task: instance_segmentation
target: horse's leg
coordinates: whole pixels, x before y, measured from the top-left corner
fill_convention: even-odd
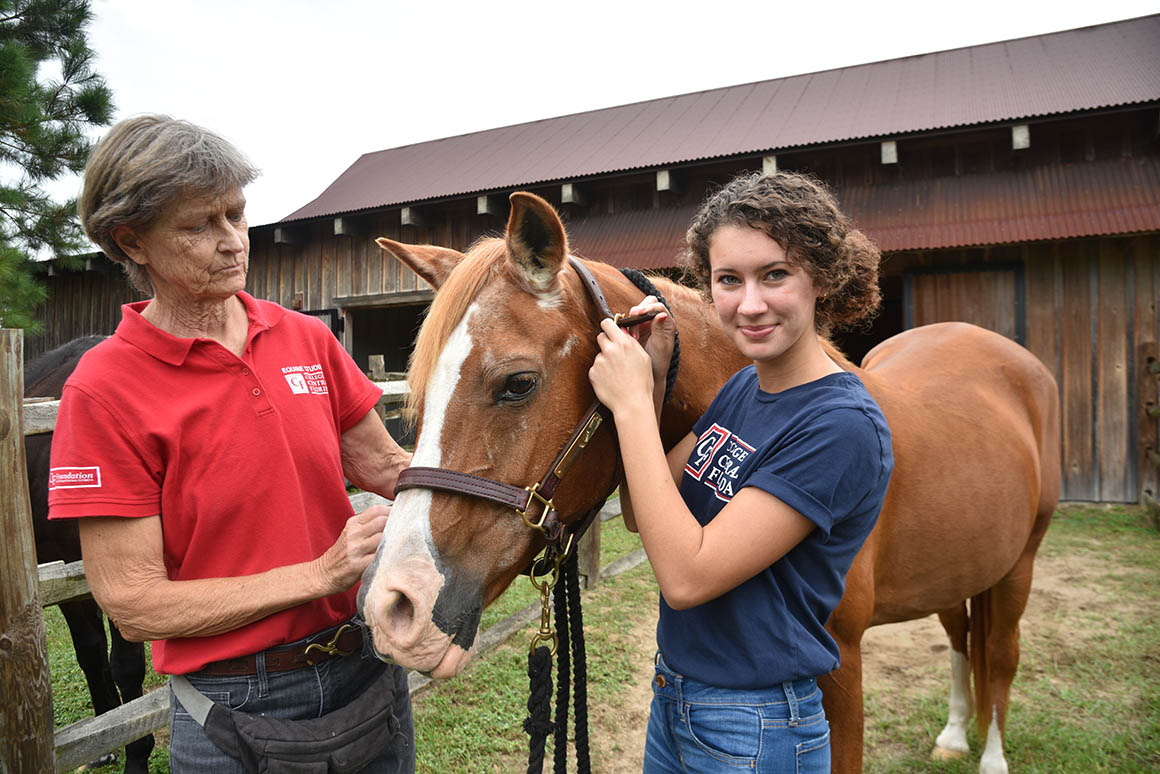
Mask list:
[[[987,727],[985,747],[979,766],[979,774],[1007,774],[1008,768],[1004,753],[1003,742],[1010,687],[1017,670],[1020,652],[1019,639],[1019,622],[1029,597],[1035,551],[1038,541],[1026,552],[1011,571],[992,589],[990,595],[989,625],[986,634],[986,653],[991,707],[987,708],[979,707],[980,719]]]
[[[145,653],[143,644],[126,641],[110,619],[109,631],[112,642],[111,648],[113,677],[119,689],[124,702],[126,703],[143,695],[142,687],[145,676]],[[148,774],[148,759],[155,745],[154,736],[150,734],[130,743],[126,747],[125,774]]]
[[[82,670],[90,693],[94,714],[98,716],[120,705],[120,700],[110,667],[102,611],[92,598],[62,602],[59,607],[69,629],[78,665]],[[115,760],[114,754],[108,754],[87,764],[91,768],[107,765]]]
[[[92,599],[63,602],[59,606],[70,632],[78,663],[85,677],[89,690],[94,711],[97,716],[120,705],[120,701],[110,667],[102,611]]]
[[[937,738],[932,754],[933,760],[950,760],[962,758],[969,752],[966,731],[972,711],[970,688],[970,667],[968,659],[968,617],[965,603],[960,603],[957,607],[938,613],[939,619],[949,639],[951,666],[951,688],[950,692],[948,722]]]
[[[823,705],[831,732],[831,773],[836,774],[862,774],[864,714],[863,704],[861,638],[873,614],[872,568],[869,559],[859,554],[847,576],[847,591],[826,626],[840,648],[841,667],[818,680],[823,693]]]

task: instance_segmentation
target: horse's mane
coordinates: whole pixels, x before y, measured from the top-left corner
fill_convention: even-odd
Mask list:
[[[44,393],[37,384],[60,368],[68,366],[66,376],[72,372],[81,356],[106,338],[105,336],[95,335],[75,339],[40,355],[25,363],[23,375],[26,396],[32,397],[32,393]],[[62,378],[60,384],[48,385],[55,394],[47,397],[60,397],[60,389],[63,384]]]
[[[489,282],[502,267],[506,252],[504,241],[498,238],[489,238],[479,242],[470,249],[440,287],[429,309],[416,341],[408,367],[409,394],[406,409],[410,417],[417,417],[422,408],[422,402],[439,357],[450,336],[483,286]]]

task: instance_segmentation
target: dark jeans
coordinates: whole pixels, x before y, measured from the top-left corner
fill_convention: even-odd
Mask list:
[[[244,677],[207,677],[191,674],[186,676],[191,684],[213,701],[238,711],[285,719],[315,718],[344,706],[359,695],[387,669],[395,671],[396,700],[395,713],[407,742],[405,748],[398,744],[393,745],[378,759],[363,770],[375,774],[413,774],[415,767],[414,733],[406,670],[380,661],[374,657],[357,653],[350,656],[330,659],[316,666],[278,673],[266,673],[263,663],[257,675]],[[210,774],[244,774],[245,768],[241,762],[218,749],[170,691],[170,767],[173,774],[188,772],[206,772]]]

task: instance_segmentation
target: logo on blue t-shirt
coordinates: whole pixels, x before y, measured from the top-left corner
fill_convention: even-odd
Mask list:
[[[696,480],[712,489],[717,498],[728,502],[734,496],[742,463],[755,451],[754,447],[746,443],[727,429],[715,423],[700,436],[685,467],[685,471]]]

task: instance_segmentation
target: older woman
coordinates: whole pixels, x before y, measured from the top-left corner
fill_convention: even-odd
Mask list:
[[[413,771],[414,765],[410,708],[404,671],[365,655],[355,609],[355,585],[377,549],[389,509],[377,506],[355,515],[345,492],[344,477],[365,489],[392,498],[397,475],[410,461],[372,410],[380,394],[321,322],[245,294],[249,247],[243,190],[257,172],[231,144],[203,128],[167,117],[146,115],[122,121],[101,141],[88,162],[80,208],[84,229],[151,299],[126,305],[116,334],[86,354],[65,388],[53,447],[50,518],[79,518],[86,572],[95,597],[128,639],[152,640],[155,670],[179,676],[218,705],[256,716],[293,720],[322,717],[342,726],[342,708],[355,705],[367,686],[394,697],[376,732],[368,771]],[[222,751],[180,701],[171,699],[171,770],[244,772],[242,761]]]

